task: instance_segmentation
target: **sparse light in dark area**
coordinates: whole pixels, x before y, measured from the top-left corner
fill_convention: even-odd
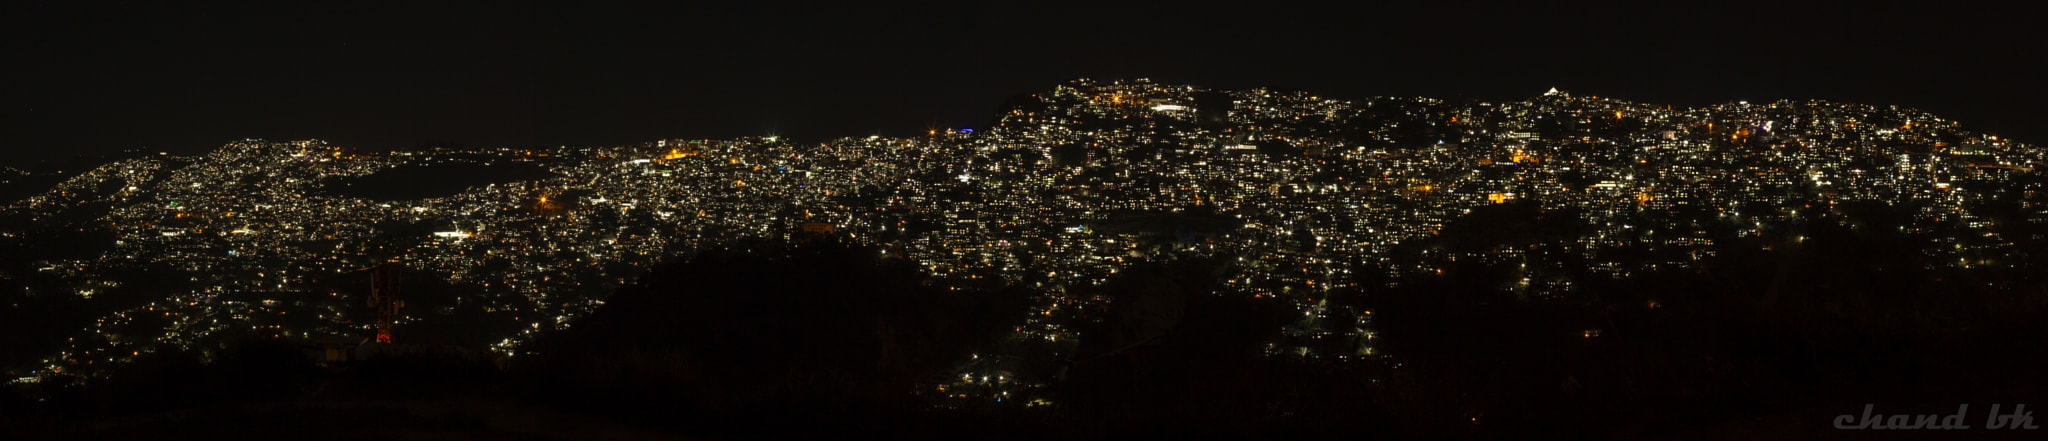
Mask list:
[[[0,187],[0,438],[171,438],[776,439],[856,436],[895,439],[1850,439],[1873,433],[2000,439],[2039,431],[2023,414],[2048,403],[2037,345],[2048,332],[2048,151],[2042,150],[2042,39],[2019,12],[1984,6],[1913,7],[1456,5],[1026,7],[1022,4],[600,7],[374,8],[356,5],[250,5],[234,8],[72,3],[6,6],[9,64]]]

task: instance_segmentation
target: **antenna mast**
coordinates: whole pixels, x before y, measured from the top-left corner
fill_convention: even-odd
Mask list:
[[[392,327],[394,319],[405,303],[400,296],[395,275],[395,265],[390,262],[383,262],[372,269],[372,286],[368,304],[375,310],[378,317],[375,341],[379,343],[392,343]]]

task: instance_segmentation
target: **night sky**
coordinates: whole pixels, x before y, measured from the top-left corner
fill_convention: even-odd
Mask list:
[[[1963,127],[2042,144],[2046,40],[2031,10],[1949,10],[1962,2],[1817,10],[1785,6],[1660,6],[1619,9],[1578,5],[1493,6],[1462,2],[1438,8],[1362,6],[1298,9],[1185,2],[1148,7],[1049,8],[1028,2],[963,2],[913,7],[870,4],[649,9],[563,9],[546,7],[404,8],[264,2],[241,8],[195,10],[101,2],[17,2],[66,4],[6,6],[4,107],[0,164],[31,169],[40,162],[137,147],[193,154],[238,138],[323,139],[342,145],[379,149],[432,145],[464,146],[617,145],[658,139],[781,135],[805,142],[845,136],[918,134],[930,128],[979,127],[1005,97],[1049,89],[1063,80],[1139,78],[1220,88],[1282,87],[1347,99],[1388,95],[1513,101],[1554,87],[1575,93],[1681,105],[1815,98],[1917,107],[1965,122]]]

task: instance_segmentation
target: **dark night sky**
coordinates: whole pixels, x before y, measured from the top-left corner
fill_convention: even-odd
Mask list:
[[[196,153],[237,138],[318,139],[376,149],[424,145],[512,146],[625,144],[665,137],[717,138],[777,134],[805,141],[874,134],[907,135],[937,128],[980,126],[1006,96],[1043,90],[1070,78],[1133,78],[1216,87],[1284,86],[1341,98],[1394,95],[1516,100],[1556,87],[1577,93],[1679,105],[1814,98],[1912,106],[1964,121],[1966,128],[2048,144],[2042,118],[2045,36],[2032,25],[2038,14],[2021,9],[1951,10],[1952,1],[1913,7],[1859,6],[1824,11],[1785,6],[1654,6],[1620,9],[1567,5],[1346,6],[1341,8],[1214,7],[1188,1],[1161,7],[1050,8],[1018,2],[964,2],[926,7],[837,6],[569,9],[543,7],[385,8],[345,5],[284,9],[269,1],[242,8],[191,10],[107,2],[62,2],[63,6],[6,6],[7,44],[0,165],[25,167],[82,153],[139,147]]]

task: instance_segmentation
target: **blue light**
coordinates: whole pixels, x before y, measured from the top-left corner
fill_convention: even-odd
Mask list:
[[[961,133],[972,133],[973,131],[974,130],[968,128],[959,129]]]

